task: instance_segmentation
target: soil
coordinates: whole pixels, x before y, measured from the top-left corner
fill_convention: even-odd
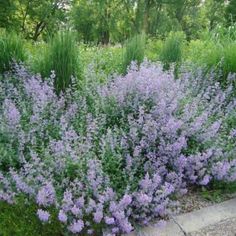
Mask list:
[[[208,191],[206,196],[201,189],[197,188],[191,188],[188,192],[188,193],[182,196],[177,198],[177,204],[171,209],[173,210],[175,215],[183,214],[186,213],[190,212],[216,204],[233,198],[236,197],[236,192],[232,194],[223,194],[217,195],[214,197],[212,197],[213,193],[214,192]]]

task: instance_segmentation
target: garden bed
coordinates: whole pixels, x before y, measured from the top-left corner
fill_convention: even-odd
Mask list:
[[[190,186],[202,186],[206,188],[216,181],[233,182],[236,177],[235,142],[236,102],[232,95],[233,91],[232,86],[225,90],[209,75],[197,74],[186,73],[177,81],[171,73],[164,73],[160,67],[145,61],[139,68],[133,63],[126,76],[118,76],[102,84],[98,84],[95,73],[88,74],[81,89],[70,88],[61,94],[55,93],[53,85],[55,74],[46,79],[30,74],[24,67],[16,66],[13,74],[5,75],[1,81],[0,108],[0,200],[5,202],[2,206],[2,225],[0,232],[4,235],[21,235],[27,229],[10,226],[12,221],[25,227],[30,219],[26,216],[16,222],[24,208],[32,216],[32,220],[37,226],[31,228],[28,235],[48,235],[55,229],[56,235],[119,235],[133,231],[137,227],[141,227],[153,224],[162,224],[164,219],[168,219],[179,196],[187,200],[180,201],[182,212],[192,210],[207,204],[191,192],[186,196]]]

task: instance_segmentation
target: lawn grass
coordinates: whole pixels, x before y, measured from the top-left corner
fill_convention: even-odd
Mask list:
[[[30,202],[28,203],[24,202],[23,198],[18,200],[17,204],[11,205],[7,203],[0,201],[0,235],[3,236],[60,236],[64,235],[62,226],[56,218],[56,212],[52,210],[51,213],[51,218],[50,223],[44,224],[39,220],[36,214],[37,210],[38,209],[36,205]]]

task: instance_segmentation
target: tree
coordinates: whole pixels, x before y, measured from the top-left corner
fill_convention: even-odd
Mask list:
[[[189,10],[194,7],[198,7],[201,1],[202,0],[137,0],[136,3],[137,8],[136,13],[136,20],[139,31],[143,31],[147,34],[155,34],[159,26],[165,24],[164,19],[168,18],[168,21],[171,21],[175,28],[177,24],[183,25],[184,16],[188,14]]]
[[[225,20],[225,0],[208,0],[210,1],[206,1],[204,6],[205,8],[205,17],[208,21],[209,29],[211,30],[215,28],[219,23],[221,23],[223,24]]]
[[[86,0],[81,0],[83,1],[80,1],[79,5],[75,5],[72,10],[71,15],[72,20],[74,27],[78,33],[80,39],[84,40],[85,43],[88,43],[96,40],[96,22],[94,8],[89,5],[92,3]]]
[[[74,26],[80,36],[85,42],[92,41],[97,41],[97,43],[107,44],[112,41],[119,41],[125,35],[129,34],[131,27],[133,23],[132,14],[133,14],[132,5],[129,0],[112,0],[114,1],[106,0],[99,0],[101,1],[93,0],[88,1],[86,0],[82,0],[78,1],[74,1],[71,15]]]
[[[226,16],[228,23],[235,23],[236,21],[236,0],[230,0],[226,8]]]
[[[35,42],[43,32],[47,31],[51,33],[56,32],[60,25],[66,18],[65,14],[69,6],[70,2],[69,0],[20,0],[16,1],[17,13],[18,18],[20,22],[20,27],[21,31],[25,36],[26,38],[33,39]]]
[[[12,0],[3,0],[5,1],[0,1],[0,28],[4,28],[11,29],[14,27],[12,26],[16,26],[16,22],[14,20],[15,13],[16,9],[15,2]]]

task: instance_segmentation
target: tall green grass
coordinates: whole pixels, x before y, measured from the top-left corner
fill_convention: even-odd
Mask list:
[[[175,63],[178,64],[181,62],[182,58],[182,48],[184,40],[185,40],[185,36],[183,32],[171,32],[164,42],[162,49],[160,53],[160,59],[163,64],[164,69],[167,70],[170,68],[171,63]]]
[[[130,39],[126,42],[125,50],[124,54],[122,70],[124,74],[125,74],[132,61],[134,61],[139,65],[140,65],[144,58],[145,50],[145,44],[146,38],[144,33],[137,35]]]
[[[215,68],[221,70],[225,78],[230,73],[236,73],[236,24],[229,27],[224,27],[220,25],[218,26],[210,32],[203,32],[201,40],[191,41],[188,47],[188,51],[187,60],[192,62],[198,64],[198,66],[204,66],[208,68]]]
[[[26,58],[26,55],[24,49],[24,42],[22,38],[14,33],[3,33],[1,34],[0,35],[0,73],[3,73],[10,70],[13,62],[20,63],[20,62],[24,62]]]
[[[236,73],[236,42],[229,44],[224,47],[223,62],[223,70],[226,76],[230,73]]]
[[[81,72],[79,65],[79,54],[78,49],[74,35],[68,31],[63,31],[65,32],[60,32],[48,41],[50,42],[45,46],[42,52],[41,51],[42,55],[36,63],[35,69],[38,73],[39,71],[43,77],[49,77],[53,70],[56,76],[54,81],[55,89],[58,94],[66,89],[72,82],[72,77],[80,78],[81,76],[80,72]]]
[[[230,73],[236,73],[236,41],[230,40],[225,39],[225,40],[216,41],[212,39],[209,39],[205,41],[194,41],[189,44],[188,49],[187,56],[186,60],[200,67],[205,68],[207,72],[213,70],[218,73],[216,74],[215,79],[220,82],[223,86],[227,86],[228,81],[227,78]]]

